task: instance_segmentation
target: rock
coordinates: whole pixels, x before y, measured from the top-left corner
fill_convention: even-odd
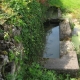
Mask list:
[[[3,44],[1,45],[0,43],[0,49],[3,50],[8,50],[9,46],[6,45],[8,44]]]
[[[74,51],[74,46],[72,42],[70,41],[60,41],[60,56],[66,55],[67,54],[71,51]]]
[[[4,60],[3,59],[0,55],[0,66],[2,64]]]
[[[16,30],[18,29],[16,27],[12,29],[12,32],[13,36],[20,35],[20,30]]]
[[[3,54],[1,49],[0,51],[0,55],[2,55]]]
[[[11,41],[13,43],[16,41],[12,38]]]
[[[3,33],[1,30],[0,37],[0,73],[1,73],[2,70],[3,72],[3,74],[0,74],[0,76],[0,80],[3,80],[1,77],[3,77],[7,74],[5,73],[11,73],[13,76],[14,74],[16,71],[16,65],[14,61],[10,62],[9,63],[8,55],[9,57],[8,52],[13,51],[11,52],[15,53],[16,57],[18,55],[20,55],[21,60],[22,59],[23,47],[22,43],[19,43],[15,42],[14,37],[15,36],[16,36],[20,35],[21,31],[21,28],[19,27],[17,27],[13,25],[7,25],[6,23],[2,26],[1,24],[0,27],[3,31]],[[6,35],[6,32],[8,34],[7,37],[9,36],[9,38],[8,39],[4,39],[4,35]],[[14,80],[15,80],[14,77],[11,79]],[[18,64],[17,65],[18,67]]]
[[[9,61],[8,56],[6,54],[4,57],[4,63],[8,63]]]
[[[0,33],[0,40],[3,40],[4,38],[4,34],[2,33]]]
[[[1,71],[0,73],[0,79],[2,76]]]
[[[9,52],[5,51],[0,50],[0,55],[8,55],[8,53]]]
[[[3,44],[4,42],[4,40],[0,40],[0,44]]]
[[[4,30],[4,28],[1,24],[0,27],[0,29]]]
[[[61,18],[62,16],[62,14],[60,8],[58,8],[58,18]]]
[[[4,30],[5,32],[10,31],[11,26],[6,24],[4,24]]]
[[[5,63],[9,62],[8,57],[7,55],[0,55],[0,61],[1,59],[0,64],[0,65],[4,65]]]
[[[63,39],[71,37],[71,33],[72,35],[71,31],[72,32],[70,27],[69,20],[67,19],[63,20],[65,21],[60,22],[60,40],[65,40]]]
[[[4,65],[3,70],[4,76],[7,72],[8,73],[14,74],[16,67],[15,63],[13,62],[8,62],[8,63]]]

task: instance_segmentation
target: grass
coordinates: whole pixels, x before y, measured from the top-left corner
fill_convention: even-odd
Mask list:
[[[59,0],[61,1],[63,5],[61,6],[64,8],[72,10],[70,11],[75,11],[76,8],[77,10],[80,9],[80,1],[78,0]]]
[[[51,6],[55,6],[61,8],[62,11],[64,12],[68,12],[69,13],[73,12],[74,14],[75,16],[75,14],[79,16],[77,16],[79,19],[80,15],[80,0],[49,0],[50,7]]]
[[[60,7],[64,9],[67,8],[65,9],[69,9],[73,11],[75,9],[80,9],[80,0],[51,0],[49,1],[50,5]]]

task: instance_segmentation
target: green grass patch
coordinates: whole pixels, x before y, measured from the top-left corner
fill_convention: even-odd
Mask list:
[[[71,11],[69,12],[74,12],[79,11],[80,7],[80,0],[49,0],[49,2],[50,6],[54,6],[59,7],[64,11],[66,10],[67,12]]]

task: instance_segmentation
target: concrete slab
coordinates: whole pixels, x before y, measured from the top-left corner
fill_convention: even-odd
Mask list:
[[[45,63],[44,64],[44,68],[58,70],[78,70],[79,68],[77,57],[76,52],[75,51],[71,51],[70,53],[69,51],[69,54],[64,55],[60,58],[53,59],[53,58],[46,59]]]

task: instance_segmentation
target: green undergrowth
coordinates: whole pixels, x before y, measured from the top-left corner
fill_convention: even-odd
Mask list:
[[[14,53],[9,57],[10,59],[11,60],[15,58],[16,58],[15,62],[19,61],[20,70],[15,72],[15,74],[14,75],[10,75],[10,74],[6,76],[6,80],[12,80],[13,76],[15,77],[15,80],[76,80],[75,78],[71,78],[69,74],[58,74],[57,72],[49,70],[43,69],[41,65],[40,67],[38,60],[39,62],[39,55],[40,57],[43,50],[44,44],[43,45],[44,34],[44,30],[43,23],[46,19],[46,15],[45,15],[47,8],[47,7],[43,5],[38,2],[36,1],[38,0],[3,0],[1,6],[2,4],[2,8],[0,16],[0,21],[1,19],[3,23],[3,19],[5,19],[7,24],[9,25],[13,25],[21,28],[22,29],[21,32],[20,36],[15,36],[14,39],[15,41],[20,42],[22,43],[24,47],[24,50],[23,55],[21,60],[19,57],[14,56]],[[53,2],[50,2],[50,4],[55,6],[60,7],[63,9],[63,5],[59,2],[58,1],[60,0],[53,0]],[[5,35],[5,39],[9,38],[8,34],[7,37]],[[67,5],[66,3],[65,7]],[[4,14],[4,15],[1,14],[5,13]],[[57,5],[54,5],[55,4]],[[17,65],[18,67],[18,64]]]
[[[70,78],[72,77],[68,74],[64,73],[57,73],[56,71],[44,69],[38,64],[34,62],[34,64],[33,62],[30,66],[26,66],[27,68],[26,69],[22,68],[19,72],[19,73],[16,78],[16,80],[78,80],[75,78]],[[9,74],[6,78],[7,80],[11,80],[12,77],[13,76]],[[25,69],[25,73],[24,71]],[[23,77],[24,75],[24,79]]]
[[[37,56],[36,58],[36,54],[38,56],[40,55],[43,48],[43,44],[44,30],[43,23],[43,19],[45,19],[44,14],[46,10],[45,11],[45,7],[38,2],[34,0],[27,0],[29,1],[23,0],[14,0],[10,1],[12,0],[5,1],[7,0],[3,1],[2,5],[3,9],[2,8],[3,12],[7,13],[5,14],[7,15],[5,16],[10,15],[7,20],[7,18],[4,19],[6,19],[6,23],[10,25],[15,25],[13,26],[21,27],[22,31],[21,29],[21,34],[18,38],[18,36],[16,36],[13,38],[19,42],[20,36],[22,39],[21,43],[22,41],[24,48],[24,54],[25,52],[24,56],[26,56],[26,59],[32,61],[36,60]],[[12,10],[12,14],[10,14],[11,12]],[[4,17],[3,15],[2,17]],[[6,7],[8,8],[5,8]]]

